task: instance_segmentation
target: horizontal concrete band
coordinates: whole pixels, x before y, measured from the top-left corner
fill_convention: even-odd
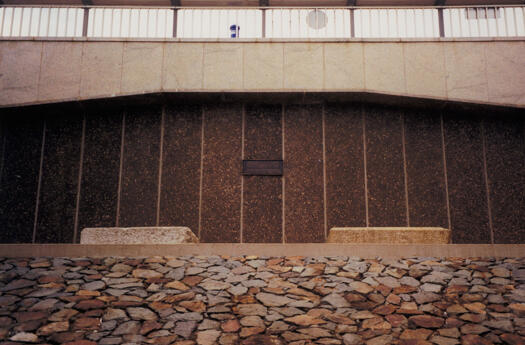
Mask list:
[[[355,256],[366,258],[382,257],[387,258],[396,258],[421,256],[444,257],[521,257],[525,256],[525,244],[460,244],[428,245],[424,244],[412,245],[370,244],[328,244],[320,243],[284,244],[242,244],[220,243],[210,243],[206,244],[150,245],[89,245],[67,244],[0,244],[0,257],[92,257],[125,256],[131,257],[144,256],[171,256],[194,255],[223,255],[236,256],[243,255],[276,256]]]
[[[0,106],[12,106],[104,98],[160,92],[235,91],[251,92],[266,91],[280,92],[306,90],[318,92],[342,91],[375,93],[451,101],[519,107],[525,107],[525,66],[522,57],[525,53],[525,41],[504,41],[352,42],[208,42],[36,41],[0,41]]]

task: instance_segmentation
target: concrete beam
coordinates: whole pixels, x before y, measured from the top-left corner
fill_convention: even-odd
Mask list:
[[[84,40],[12,40],[0,41],[0,103],[1,107],[118,97],[148,93],[213,92],[243,93],[264,92],[270,93],[311,92],[365,93],[525,108],[525,44],[523,40],[499,39],[468,41],[438,39],[421,41],[407,40],[333,40],[329,41],[227,40],[213,42],[169,40],[163,41]]]
[[[203,244],[155,245],[89,245],[67,244],[0,244],[0,257],[96,257],[119,256],[135,257],[150,256],[214,255],[227,255],[234,256],[247,255],[270,256],[293,256],[297,255],[310,257],[321,256],[356,256],[366,258],[406,258],[419,256],[430,257],[522,257],[525,250],[525,244],[516,245],[510,244],[493,245],[487,244],[450,244],[438,245],[434,244],[404,245],[380,244],[321,244],[313,243],[291,244],[235,244],[223,243]]]

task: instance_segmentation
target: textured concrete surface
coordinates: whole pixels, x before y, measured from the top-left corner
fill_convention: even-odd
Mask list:
[[[112,228],[87,228],[82,230],[81,235],[80,243],[88,245],[91,244],[168,244],[191,243],[199,243],[198,239],[188,227],[142,227],[118,228],[114,227]]]
[[[471,41],[438,40],[406,41],[387,40],[379,41],[370,40],[350,41],[339,40],[322,42],[242,41],[228,42],[160,41],[120,42],[113,40],[58,40],[40,41],[9,40],[0,42],[0,106],[56,102],[147,93],[188,91],[193,92],[253,92],[330,91],[365,92],[446,100],[525,107],[525,69],[522,57],[525,53],[525,42],[515,39],[498,39]]]
[[[380,243],[403,244],[446,244],[450,243],[450,230],[436,227],[382,227],[348,227],[346,228],[331,228],[327,238],[327,243]]]

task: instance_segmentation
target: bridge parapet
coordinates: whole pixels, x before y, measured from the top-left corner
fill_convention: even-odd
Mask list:
[[[470,40],[446,39],[402,40],[343,39],[297,41],[283,40],[221,40],[211,41],[152,40],[134,41],[103,39],[47,39],[35,40],[18,38],[0,41],[0,103],[2,107],[104,98],[150,93],[205,92],[339,92],[370,93],[518,107],[525,107],[525,43],[522,39],[504,38]]]

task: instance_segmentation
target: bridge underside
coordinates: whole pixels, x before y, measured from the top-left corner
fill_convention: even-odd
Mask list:
[[[77,243],[84,227],[139,226],[189,226],[202,242],[273,243],[324,242],[331,227],[442,227],[452,229],[452,243],[525,243],[525,123],[522,110],[398,98],[380,98],[365,93],[361,99],[340,94],[202,94],[158,95],[75,103],[2,109],[2,155],[0,197],[0,243]],[[283,160],[283,176],[253,176],[241,174],[242,160]]]

